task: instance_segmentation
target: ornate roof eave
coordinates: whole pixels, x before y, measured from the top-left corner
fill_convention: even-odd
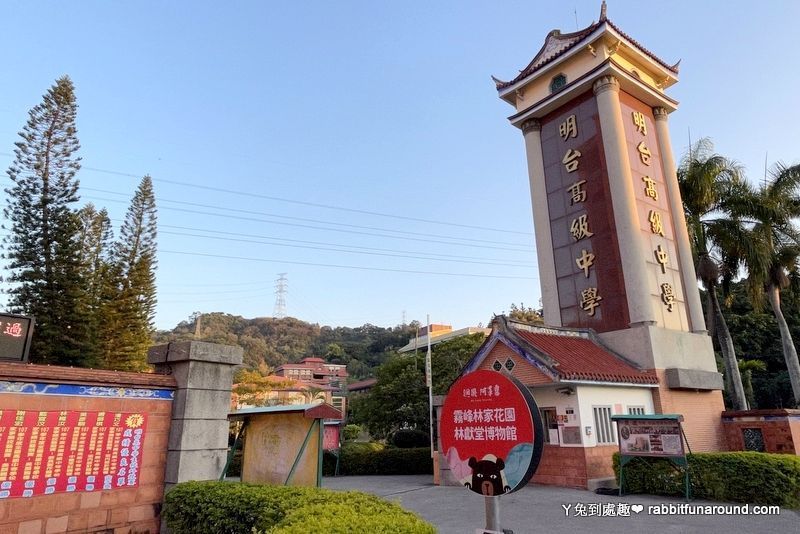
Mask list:
[[[602,37],[606,35],[629,48],[638,52],[638,56],[646,62],[649,69],[655,74],[658,79],[663,80],[663,89],[677,83],[680,60],[671,66],[659,58],[621,30],[611,20],[605,19],[580,31],[569,34],[565,34],[561,37],[568,38],[585,33],[585,35],[535,68],[531,68],[537,61],[547,45],[547,41],[526,68],[521,70],[519,75],[510,81],[505,82],[493,76],[499,97],[513,104],[517,91],[527,84],[531,76],[554,70],[572,57],[584,51]],[[551,31],[547,39],[553,36]],[[578,46],[584,44],[588,46]]]
[[[539,119],[556,109],[576,96],[592,89],[592,85],[599,76],[608,75],[614,75],[620,82],[621,88],[652,107],[664,107],[669,114],[677,109],[678,102],[661,92],[654,89],[635,77],[613,60],[609,58],[594,69],[569,83],[558,92],[550,95],[523,110],[508,117],[512,125],[519,127],[528,119]]]

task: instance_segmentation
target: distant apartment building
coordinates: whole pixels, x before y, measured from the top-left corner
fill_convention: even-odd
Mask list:
[[[332,389],[331,404],[337,409],[345,413],[346,404],[345,397],[341,392],[345,387],[348,375],[346,365],[329,363],[321,358],[313,357],[303,358],[300,362],[283,364],[276,369],[275,375],[303,381],[308,384]]]
[[[457,330],[453,330],[451,325],[445,324],[430,324],[430,343],[432,346],[442,342],[463,336],[480,333],[486,336],[492,331],[488,328],[472,327],[462,328]],[[428,343],[428,326],[421,328],[417,336],[409,340],[408,344],[399,349],[398,352],[405,353],[417,350],[426,350]]]

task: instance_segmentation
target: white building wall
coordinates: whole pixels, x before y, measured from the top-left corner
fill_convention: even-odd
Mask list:
[[[612,415],[628,414],[628,408],[634,406],[644,406],[646,414],[653,414],[654,410],[652,394],[652,388],[637,387],[603,386],[587,386],[581,385],[576,387],[580,409],[581,429],[584,446],[589,447],[597,446],[597,430],[595,426],[593,411],[593,406],[607,406],[611,408]],[[616,435],[616,424],[612,424],[615,437]],[[587,426],[591,432],[587,436]]]
[[[561,384],[551,386],[530,388],[539,409],[555,407],[558,418],[558,445],[565,447],[597,447],[597,442],[593,411],[593,406],[610,406],[612,414],[627,414],[630,406],[644,407],[645,414],[654,414],[654,409],[651,388],[623,386],[600,386],[569,384]],[[564,429],[579,428],[581,443],[571,444],[565,443]],[[568,388],[574,392],[569,395],[565,394]],[[588,426],[591,435],[586,435]],[[616,429],[614,424],[614,434]]]

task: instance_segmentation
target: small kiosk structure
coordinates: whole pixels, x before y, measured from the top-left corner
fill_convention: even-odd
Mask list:
[[[329,404],[315,404],[283,405],[245,409],[232,412],[229,416],[230,421],[243,421],[241,433],[246,429],[244,442],[241,475],[242,482],[300,486],[321,486],[324,430],[323,419],[341,419],[342,414]]]

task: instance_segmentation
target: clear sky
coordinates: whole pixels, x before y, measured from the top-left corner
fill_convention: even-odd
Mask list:
[[[514,109],[498,99],[490,75],[509,80],[532,59],[550,30],[575,31],[598,19],[600,1],[438,1],[434,2],[314,1],[186,1],[110,2],[5,1],[0,6],[0,168],[9,167],[14,143],[30,109],[59,75],[68,74],[77,88],[79,137],[82,145],[81,201],[107,207],[117,230],[141,175],[153,176],[159,213],[158,328],[171,328],[194,311],[221,311],[248,317],[273,316],[277,273],[288,273],[287,315],[320,324],[354,326],[366,323],[387,326],[426,318],[460,327],[484,323],[514,302],[538,307],[540,295],[523,138],[506,120]],[[689,138],[712,137],[718,152],[741,161],[754,181],[763,178],[765,160],[800,163],[800,50],[795,39],[800,1],[642,1],[609,0],[608,15],[620,28],[670,64],[681,58],[680,81],[667,92],[682,103],[669,119],[677,159],[684,153]]]

